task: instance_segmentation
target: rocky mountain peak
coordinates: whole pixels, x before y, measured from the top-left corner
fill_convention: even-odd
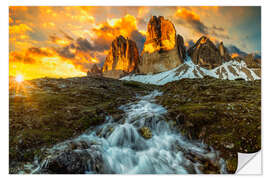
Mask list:
[[[221,56],[223,59],[223,61],[228,61],[232,59],[226,47],[224,46],[223,41],[221,41],[218,47],[219,48],[219,52]]]
[[[184,44],[184,39],[179,33],[177,36],[177,45],[179,56],[181,60],[181,62],[185,62],[184,61],[186,57],[186,48]]]
[[[208,46],[214,49],[217,49],[216,45],[207,37],[206,36],[202,36],[199,40],[199,43],[204,46]]]
[[[208,37],[204,36],[203,36],[188,50],[188,54],[191,58],[194,64],[197,64],[208,69],[212,69],[220,65],[221,65],[224,60],[225,59],[221,56],[221,52],[225,54],[225,49],[222,42],[222,47],[221,45],[219,50],[215,45]]]
[[[94,64],[91,68],[87,73],[87,76],[101,76],[102,75],[102,71],[100,67],[99,68],[97,64]]]
[[[145,74],[152,73],[156,73],[166,71],[174,68],[183,63],[184,59],[185,49],[183,49],[184,45],[184,41],[181,35],[176,36],[176,31],[174,26],[171,21],[166,19],[162,16],[156,17],[158,16],[154,16],[149,20],[147,28],[146,39],[138,68],[140,73]]]
[[[221,41],[219,45],[219,49],[221,56],[224,56],[225,52],[224,53],[225,49],[225,48],[223,44],[223,41]]]
[[[146,52],[151,53],[155,51],[169,50],[174,48],[176,44],[176,33],[174,25],[168,20],[163,17],[164,16],[158,16],[160,17],[153,16],[150,20],[147,27],[146,41],[144,47],[143,51]]]
[[[102,71],[104,76],[106,77],[115,78],[119,78],[122,76],[135,70],[136,67],[139,60],[139,53],[135,42],[126,38],[121,35],[120,34],[112,43],[110,49],[103,66]]]
[[[202,36],[199,40],[200,45],[201,44],[204,44],[209,40],[206,36]]]

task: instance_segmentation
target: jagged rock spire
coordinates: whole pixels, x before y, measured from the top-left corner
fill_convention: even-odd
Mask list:
[[[135,42],[131,40],[120,35],[112,42],[110,49],[105,61],[102,69],[103,75],[103,76],[113,78],[119,78],[122,76],[135,70],[139,61],[139,55],[137,47]]]

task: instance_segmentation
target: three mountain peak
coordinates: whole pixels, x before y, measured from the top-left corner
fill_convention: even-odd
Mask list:
[[[154,74],[170,70],[184,63],[186,57],[186,50],[183,37],[179,34],[177,34],[173,23],[162,16],[152,16],[149,21],[147,27],[146,39],[142,53],[139,56],[139,52],[135,42],[120,35],[112,43],[109,52],[102,68],[102,72],[103,76],[113,78],[119,78],[133,72],[141,74]],[[218,47],[206,36],[202,36],[187,52],[187,53],[191,58],[194,64],[197,64],[205,68],[210,69],[214,68],[232,59],[221,41]]]

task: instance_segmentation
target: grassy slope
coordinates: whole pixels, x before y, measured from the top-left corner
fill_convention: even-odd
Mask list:
[[[208,77],[204,79],[184,79],[175,82],[169,83],[162,87],[164,94],[163,96],[159,98],[159,103],[165,106],[168,110],[168,119],[172,119],[181,132],[191,139],[200,139],[220,151],[225,159],[230,172],[233,173],[237,167],[237,152],[249,153],[258,151],[261,147],[261,81],[250,81],[248,82],[241,80],[232,81],[215,79]]]
[[[122,112],[117,108],[121,105],[135,100],[136,93],[145,94],[154,89],[160,88],[164,92],[163,96],[158,97],[158,102],[163,105],[168,109],[168,113],[167,118],[174,121],[174,125],[178,127],[180,132],[191,139],[200,139],[221,152],[227,163],[230,172],[234,172],[237,166],[237,152],[257,152],[261,147],[261,81],[252,81],[248,82],[240,80],[236,81],[219,80],[214,78],[196,79],[184,79],[169,83],[161,87],[146,85],[134,82],[128,82],[103,78],[89,78],[83,78],[57,79],[40,79],[29,81],[32,87],[25,90],[28,93],[18,92],[24,96],[15,96],[14,89],[10,89],[10,161],[10,171],[14,167],[21,163],[32,161],[35,155],[41,155],[41,147],[49,147],[56,143],[76,136],[87,130],[91,126],[99,124],[103,122],[106,115],[111,115],[115,118],[121,118]]]
[[[9,137],[10,165],[11,169],[21,163],[32,161],[35,155],[42,155],[41,147],[48,147],[56,143],[78,135],[85,131],[91,126],[101,124],[104,120],[106,115],[111,115],[115,118],[120,118],[122,113],[117,107],[128,102],[134,100],[136,93],[143,94],[148,92],[148,90],[152,90],[154,86],[147,86],[139,83],[131,82],[127,82],[104,78],[92,77],[85,77],[83,78],[57,79],[50,79],[46,78],[33,80],[25,82],[23,86],[28,87],[24,92],[21,87],[19,92],[15,93],[15,89],[10,87],[9,109],[10,123]],[[26,84],[32,85],[27,86]]]

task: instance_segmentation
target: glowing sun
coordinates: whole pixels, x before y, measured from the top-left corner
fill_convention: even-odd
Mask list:
[[[16,77],[16,81],[19,83],[23,81],[23,76],[21,75],[17,75]]]

